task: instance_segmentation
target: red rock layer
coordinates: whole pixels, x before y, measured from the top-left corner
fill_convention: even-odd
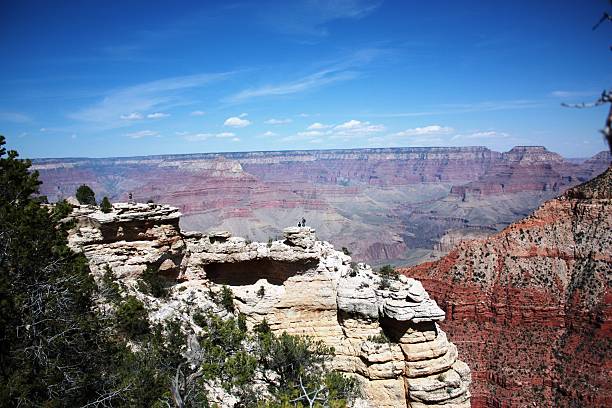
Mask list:
[[[525,407],[529,406],[594,407],[612,407],[612,385],[609,380],[612,367],[612,167],[606,172],[590,182],[571,190],[563,196],[545,203],[529,217],[486,239],[463,243],[445,257],[437,261],[402,270],[404,274],[421,280],[427,290],[446,312],[447,321],[442,325],[465,358],[473,372],[472,407]]]

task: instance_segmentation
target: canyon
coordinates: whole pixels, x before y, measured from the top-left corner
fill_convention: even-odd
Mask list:
[[[588,183],[567,190],[559,197],[546,202],[529,216],[488,237],[460,243],[441,259],[401,270],[405,275],[418,279],[446,313],[447,320],[440,324],[457,345],[460,353],[472,369],[472,407],[516,407],[539,406],[574,407],[608,407],[612,405],[612,388],[609,381],[612,364],[612,233],[612,167]],[[480,184],[473,183],[461,193],[478,188],[481,194],[487,194]]]
[[[351,257],[318,239],[311,227],[285,227],[282,239],[267,242],[252,242],[224,231],[186,232],[179,228],[180,213],[177,208],[165,205],[136,203],[117,203],[106,214],[94,206],[76,205],[67,220],[75,223],[68,236],[69,247],[87,257],[92,275],[99,282],[110,279],[124,290],[123,296],[136,296],[145,306],[151,323],[179,321],[182,327],[200,330],[195,315],[207,311],[224,318],[242,313],[249,328],[266,320],[272,332],[306,336],[334,347],[332,368],[357,379],[362,393],[353,406],[364,408],[431,407],[470,408],[470,368],[458,358],[457,349],[438,325],[446,315],[429,296],[419,281],[401,275],[387,280],[365,264],[352,262]],[[140,290],[139,280],[147,269],[152,267],[167,280],[167,296],[157,297]],[[234,397],[215,387],[208,390],[210,402],[225,408],[234,406]],[[216,294],[228,287],[233,294],[234,313],[218,303]],[[110,305],[102,294],[97,303],[102,311]]]
[[[281,236],[283,227],[295,224],[304,217],[320,238],[351,251],[353,258],[376,265],[386,264],[407,265],[440,258],[461,241],[490,235],[527,215],[545,201],[605,170],[610,162],[610,152],[603,152],[587,160],[568,160],[539,146],[518,146],[503,154],[484,147],[391,148],[196,154],[96,159],[35,159],[32,167],[39,172],[42,182],[41,193],[53,201],[72,196],[79,185],[88,184],[96,191],[98,199],[106,195],[113,201],[126,201],[130,192],[135,201],[165,203],[177,207],[184,215],[180,221],[183,229],[203,231],[220,228],[252,240],[267,241]]]

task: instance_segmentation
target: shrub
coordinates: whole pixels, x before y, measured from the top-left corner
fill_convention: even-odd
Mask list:
[[[381,282],[379,284],[379,289],[386,289],[390,287],[391,280],[398,280],[399,274],[392,266],[387,264],[383,266],[379,269],[378,273],[381,278]]]
[[[265,295],[265,290],[264,286],[260,286],[260,287],[257,292],[257,294],[259,298],[263,298]]]
[[[350,256],[351,254],[351,253],[346,247],[342,247],[341,249],[344,254]]]
[[[379,334],[375,336],[372,336],[368,337],[368,341],[376,343],[383,344],[390,343],[390,341],[389,339],[383,331],[381,330]]]
[[[221,298],[220,302],[221,304],[228,312],[232,313],[236,310],[235,309],[233,301],[233,293],[231,289],[227,286],[223,285],[221,292]]]
[[[116,311],[117,327],[120,331],[130,337],[135,337],[146,334],[149,330],[148,313],[143,303],[134,296],[128,296],[120,304]]]
[[[140,291],[146,294],[159,298],[167,296],[167,292],[165,279],[159,275],[159,270],[149,264],[138,282],[138,286]]]
[[[101,202],[100,207],[100,208],[103,213],[107,213],[111,212],[113,207],[108,198],[109,197],[104,196]]]
[[[76,192],[76,197],[79,203],[82,204],[92,205],[96,205],[95,192],[88,186],[84,184],[79,186]]]

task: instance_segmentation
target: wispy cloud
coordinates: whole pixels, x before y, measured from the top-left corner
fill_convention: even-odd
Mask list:
[[[265,85],[257,88],[250,88],[243,90],[224,99],[225,102],[232,103],[239,103],[256,98],[284,96],[306,92],[339,82],[352,80],[361,76],[361,69],[366,65],[376,58],[387,53],[387,50],[372,48],[359,50],[350,55],[327,62],[323,64],[318,64],[320,68],[311,73],[289,81],[281,83]]]
[[[364,122],[357,120],[352,119],[333,128],[333,132],[330,134],[335,137],[350,136],[366,136],[375,133],[383,132],[387,128],[381,124],[372,124],[367,121]]]
[[[567,98],[586,97],[590,97],[598,95],[598,92],[588,91],[573,91],[561,90],[557,90],[550,93],[550,96],[557,98]]]
[[[200,110],[195,110],[197,111],[192,111],[190,114],[190,116],[204,116],[206,114],[205,112]]]
[[[307,130],[317,130],[326,129],[332,126],[329,125],[327,125],[317,122],[315,122],[308,126]]]
[[[4,121],[18,123],[26,123],[31,121],[31,118],[27,115],[21,113],[15,112],[0,112],[0,121]]]
[[[144,119],[144,116],[140,113],[136,112],[132,112],[132,113],[120,115],[120,119],[125,120],[132,120],[130,121],[136,120],[140,120]]]
[[[234,72],[222,72],[224,73],[202,74],[172,77],[149,82],[114,90],[107,92],[102,100],[91,106],[82,109],[69,115],[70,118],[95,126],[99,129],[105,129],[126,126],[126,121],[137,120],[142,113],[148,111],[159,112],[171,107],[186,103],[184,92],[192,89],[202,87],[212,83],[224,80],[231,76]]]
[[[230,117],[225,120],[224,125],[225,126],[239,128],[245,127],[250,125],[251,123],[252,122],[247,119],[242,118],[244,117]]]
[[[158,119],[165,118],[170,116],[170,114],[162,112],[154,112],[156,113],[147,114],[147,118],[152,119]]]
[[[419,127],[408,129],[395,133],[394,136],[401,136],[399,137],[422,135],[431,135],[448,134],[453,132],[455,130],[451,127],[444,126],[438,125],[427,125],[429,126]]]
[[[348,71],[328,70],[322,70],[290,82],[272,85],[268,85],[257,88],[252,88],[244,90],[227,98],[226,101],[232,103],[243,102],[250,99],[261,97],[282,96],[299,93],[307,91],[337,82],[351,80],[358,76],[358,72]]]
[[[287,124],[292,122],[292,119],[288,118],[279,119],[273,118],[264,121],[265,124],[276,125]]]
[[[159,132],[150,130],[141,130],[141,131],[126,133],[126,136],[131,137],[129,138],[137,139],[146,137],[150,137],[159,136]]]
[[[262,136],[265,137],[270,137],[277,136],[277,133],[271,131],[267,131],[260,135]]]
[[[471,113],[495,111],[530,109],[541,108],[546,106],[550,106],[550,102],[534,100],[508,100],[504,101],[487,101],[471,103],[451,104],[444,104],[436,105],[427,110],[391,113],[376,113],[367,115],[370,117],[413,117],[432,116],[454,114]]]
[[[345,19],[357,20],[366,17],[379,7],[382,1],[360,0],[325,1],[312,1],[296,0],[291,2],[291,7],[279,7],[271,5],[267,7],[259,7],[259,18],[262,23],[276,31],[292,35],[322,37],[329,35],[327,24],[336,20]]]

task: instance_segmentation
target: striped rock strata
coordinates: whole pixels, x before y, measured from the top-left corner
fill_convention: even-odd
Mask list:
[[[118,203],[108,215],[88,206],[75,207],[72,215],[77,223],[69,238],[71,247],[87,255],[93,275],[100,277],[108,267],[148,305],[152,321],[178,317],[189,321],[194,310],[208,309],[223,314],[208,295],[226,285],[232,289],[236,309],[246,315],[248,324],[253,325],[266,319],[273,331],[313,337],[335,348],[334,369],[358,377],[364,396],[356,405],[363,407],[470,407],[470,377],[469,367],[457,358],[457,350],[437,324],[445,318],[444,313],[429,296],[419,281],[404,276],[384,282],[368,265],[352,263],[350,257],[334,249],[331,244],[317,240],[313,229],[306,227],[292,227],[284,230],[284,239],[264,243],[248,241],[221,231],[206,234],[181,232],[178,226],[180,214],[175,208],[151,204],[124,204]],[[175,282],[167,299],[153,298],[137,291],[135,282],[150,264]],[[223,406],[231,406],[230,401],[220,401]]]

